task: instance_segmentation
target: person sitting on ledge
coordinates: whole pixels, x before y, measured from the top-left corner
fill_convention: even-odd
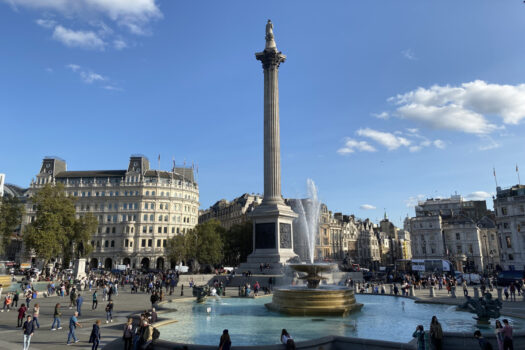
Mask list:
[[[295,344],[293,339],[287,331],[286,329],[282,329],[281,337],[281,341],[285,346],[286,344],[286,350],[295,350],[296,348]]]
[[[493,350],[493,348],[491,344],[484,338],[479,330],[477,330],[474,332],[474,336],[478,341],[480,349],[485,350]]]

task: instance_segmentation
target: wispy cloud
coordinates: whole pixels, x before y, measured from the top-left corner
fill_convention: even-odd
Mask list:
[[[412,49],[408,48],[409,49],[402,50],[401,53],[403,56],[404,57],[409,60],[417,60],[417,56],[416,58],[414,51]]]
[[[151,34],[150,23],[163,17],[156,0],[0,0],[0,2],[7,2],[17,13],[22,9],[28,9],[38,11],[46,18],[36,19],[36,24],[43,28],[52,30],[52,37],[69,47],[76,47],[102,50],[105,47],[112,47],[119,50],[129,47],[124,38],[126,34],[143,35]],[[67,21],[68,25],[62,24]]]
[[[490,193],[483,191],[475,191],[465,196],[466,199],[469,200],[485,200],[493,197],[493,193]]]
[[[374,130],[369,128],[361,129],[357,130],[357,135],[369,138],[380,144],[384,146],[389,150],[394,150],[402,146],[410,146],[411,142],[407,139],[403,137],[397,136],[391,133]]]
[[[356,151],[375,152],[376,150],[375,148],[365,141],[357,141],[353,139],[349,138],[347,138],[346,137],[344,146],[337,151],[339,154],[344,155],[350,154],[355,152]]]
[[[57,25],[54,30],[52,37],[56,40],[63,43],[65,45],[71,47],[78,47],[88,49],[103,50],[106,44],[95,32],[91,31],[77,31],[66,28],[60,25]]]
[[[113,83],[112,83],[110,78],[101,74],[100,74],[76,64],[69,64],[65,67],[79,76],[82,82],[86,84],[95,84],[106,90],[117,91],[122,91],[122,89]]]
[[[360,204],[360,209],[365,210],[375,210],[376,208],[376,207],[370,204],[362,204],[361,206]]]
[[[385,120],[389,118],[390,116],[388,112],[383,111],[383,112],[375,114],[376,113],[371,114],[375,117],[379,119],[385,119]]]
[[[490,120],[494,117],[499,117],[505,125],[515,125],[525,119],[525,84],[513,85],[490,84],[479,80],[455,86],[445,85],[446,86],[435,85],[427,89],[421,87],[415,90],[389,98],[388,100],[398,106],[394,114],[398,117],[416,122],[424,126],[435,129],[448,130],[480,135],[486,135],[505,127]]]
[[[409,198],[404,201],[406,206],[406,207],[410,208],[414,207],[419,204],[418,203],[419,201],[423,201],[424,200],[426,196],[422,194],[419,194],[415,196],[410,196]]]

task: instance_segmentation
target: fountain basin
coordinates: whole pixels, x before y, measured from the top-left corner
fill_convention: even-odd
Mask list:
[[[348,288],[343,287],[329,286],[332,288],[324,288],[322,287],[314,289],[302,287],[282,288],[276,289],[273,295],[272,302],[264,305],[270,310],[293,316],[346,316],[354,311],[358,311],[362,308],[363,304],[356,303],[356,301],[353,290]]]

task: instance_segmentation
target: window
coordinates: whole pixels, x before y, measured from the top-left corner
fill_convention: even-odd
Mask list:
[[[509,227],[509,223],[505,222],[504,224],[503,222],[503,227],[504,229],[508,229]]]
[[[109,245],[109,241],[107,240],[105,241],[104,242],[104,247],[108,247]]]
[[[148,227],[144,226],[142,228],[142,233],[147,233],[147,228]]]
[[[150,226],[149,229],[149,233],[153,233],[153,226]]]
[[[152,196],[155,196],[155,191],[152,191]]]
[[[164,221],[167,222],[168,222],[169,218],[168,220],[168,215],[165,215],[164,217]]]
[[[161,215],[159,215],[158,221],[162,222],[163,218],[163,216]]]
[[[508,260],[514,260],[513,254],[508,254]]]
[[[152,247],[152,239],[148,239],[148,247]]]
[[[106,227],[106,233],[109,234],[110,232],[110,227]]]
[[[502,215],[507,215],[507,208],[506,207],[502,207],[501,209]]]
[[[161,247],[161,240],[159,239],[157,239],[156,247],[157,245],[157,247]]]
[[[116,227],[113,227],[112,229],[112,233],[116,233]]]
[[[461,239],[460,234],[461,233],[456,233],[456,240],[460,240]]]
[[[175,229],[173,226],[171,232],[172,234],[175,233]]]
[[[107,221],[110,222],[111,222],[111,217],[109,214],[107,217]]]
[[[98,227],[97,233],[98,231],[99,235],[102,231],[102,227]]]
[[[164,227],[164,233],[168,233],[167,232],[168,227]]]
[[[161,202],[160,206],[160,210],[163,210],[164,206]]]
[[[113,239],[111,242],[111,247],[115,247],[115,242]]]
[[[129,247],[133,247],[133,240],[130,240],[129,245]]]
[[[163,242],[163,247],[166,247],[167,245],[167,239],[164,239]]]
[[[511,237],[509,236],[506,237],[506,242],[507,248],[512,248],[512,246]]]
[[[147,221],[148,219],[148,215],[146,214],[144,214],[143,219],[143,221]]]
[[[150,221],[154,221],[154,216],[152,213],[150,216]]]
[[[457,253],[462,253],[462,246],[461,245],[457,245],[456,250]]]
[[[158,227],[158,233],[162,233],[162,227]]]
[[[473,245],[471,244],[469,244],[469,253],[472,254],[473,254]]]
[[[149,196],[149,191],[146,191],[145,195],[146,193],[146,196]]]
[[[146,245],[146,241],[147,240],[143,239],[141,241],[141,247],[145,247]]]

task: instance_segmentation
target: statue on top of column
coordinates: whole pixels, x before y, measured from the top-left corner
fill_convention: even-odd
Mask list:
[[[266,43],[266,49],[270,49],[275,48],[276,50],[276,44],[274,40],[273,27],[273,23],[269,19],[266,25],[266,37],[265,35]]]

